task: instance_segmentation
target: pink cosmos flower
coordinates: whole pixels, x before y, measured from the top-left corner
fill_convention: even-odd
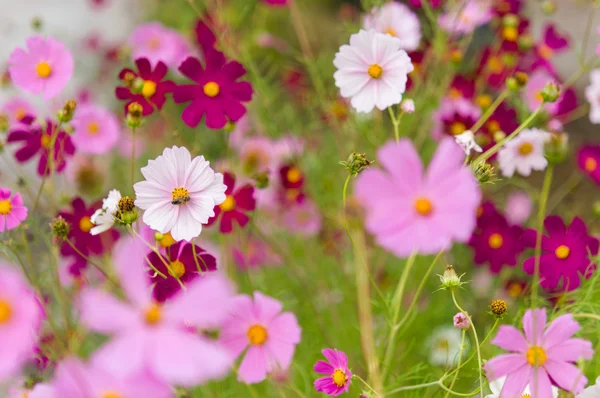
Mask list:
[[[466,2],[459,2],[450,10],[439,16],[439,24],[442,29],[449,33],[459,35],[471,33],[479,26],[484,24],[490,21],[492,17],[490,3],[486,1],[472,0],[466,0]]]
[[[283,222],[290,232],[299,234],[306,237],[314,236],[320,231],[322,223],[321,216],[318,208],[314,202],[305,197],[298,203],[290,204],[289,206],[285,206],[285,211],[283,215]]]
[[[522,91],[522,95],[530,110],[533,112],[542,104],[543,100],[541,96],[541,92],[548,83],[555,82],[557,81],[549,72],[544,69],[537,69],[530,75],[526,86]],[[559,105],[559,101],[551,103],[545,103],[542,108],[550,114],[554,114],[557,112]]]
[[[530,196],[526,192],[520,191],[516,191],[509,194],[506,200],[505,216],[510,224],[523,225],[531,215],[533,207],[533,202]]]
[[[404,4],[396,2],[389,2],[378,8],[373,8],[370,14],[365,15],[363,24],[366,29],[374,29],[379,32],[398,38],[401,43],[400,48],[407,51],[413,51],[418,48],[421,38],[421,29],[420,22],[417,16],[409,7]]]
[[[16,86],[22,90],[35,94],[43,93],[44,100],[51,99],[60,93],[72,77],[74,66],[72,55],[62,42],[58,41],[51,37],[45,39],[41,36],[31,36],[26,41],[27,49],[17,48],[9,55],[9,72],[12,80]]]
[[[192,161],[190,152],[184,147],[175,146],[171,148],[165,148],[162,155],[153,160],[149,160],[148,165],[140,170],[146,179],[133,185],[136,196],[135,205],[144,210],[143,220],[147,225],[163,234],[170,231],[175,241],[184,240],[188,241],[200,235],[202,228],[214,214],[213,208],[226,200],[225,192],[227,187],[223,182],[223,175],[212,170],[203,156],[195,157]]]
[[[314,366],[314,372],[327,375],[318,379],[314,383],[314,387],[316,391],[321,392],[334,397],[349,391],[352,377],[352,373],[348,367],[348,362],[346,354],[344,352],[328,348],[321,351],[328,361],[318,360]]]
[[[112,339],[95,354],[94,363],[114,375],[125,378],[146,370],[160,381],[185,386],[197,385],[205,381],[224,377],[231,366],[233,358],[223,348],[196,332],[196,328],[208,329],[219,327],[229,311],[233,290],[229,281],[222,276],[213,274],[196,280],[165,303],[160,304],[153,300],[148,277],[145,270],[144,251],[131,249],[135,247],[128,243],[135,239],[129,238],[115,250],[116,273],[129,302],[124,302],[99,289],[87,289],[81,293],[81,319],[90,329],[102,333],[112,335]],[[202,305],[202,310],[198,311],[198,305]]]
[[[0,341],[2,341],[2,355],[0,355],[0,381],[5,381],[11,377],[16,376],[25,362],[33,358],[34,352],[43,315],[41,306],[33,292],[19,273],[8,265],[0,264]]]
[[[54,388],[50,384],[44,383],[38,383],[31,389],[25,389],[21,388],[17,389],[13,388],[8,390],[8,398],[59,398],[55,396]]]
[[[481,193],[478,185],[469,168],[463,166],[464,153],[451,138],[446,138],[441,141],[426,173],[416,150],[408,139],[402,139],[400,143],[390,142],[379,149],[377,159],[384,169],[371,167],[360,174],[356,182],[356,195],[364,204],[367,212],[366,227],[375,237],[378,244],[400,257],[408,256],[415,249],[424,254],[434,254],[456,242],[467,242],[476,226],[476,212],[481,199]]]
[[[464,313],[460,312],[453,317],[453,323],[455,328],[462,329],[466,329],[470,328],[470,323],[469,319]]]
[[[546,329],[546,309],[533,309],[526,312],[523,318],[524,335],[517,329],[511,326],[502,325],[492,343],[512,353],[500,355],[487,362],[484,366],[488,379],[493,381],[507,375],[500,397],[505,398],[513,398],[521,395],[528,383],[534,397],[552,397],[552,381],[564,390],[576,393],[582,391],[587,382],[586,376],[573,364],[581,359],[591,359],[594,353],[591,342],[571,337],[580,329],[580,325],[574,320],[572,314],[566,314],[556,318]]]
[[[456,99],[444,98],[439,108],[434,112],[433,117],[434,125],[432,131],[432,135],[434,139],[438,140],[445,136],[455,137],[470,129],[477,121],[481,115],[481,110],[471,101],[461,97]]]
[[[258,269],[264,266],[277,266],[282,264],[282,258],[275,252],[271,248],[265,241],[251,235],[245,242],[232,249],[233,259],[238,268],[244,270]]]
[[[28,115],[33,117],[35,114],[35,108],[27,101],[23,99],[17,97],[13,97],[2,105],[0,109],[0,114],[3,114],[8,117],[9,128],[13,128],[15,124],[20,123],[23,118]]]
[[[105,108],[95,105],[86,105],[78,107],[71,125],[76,129],[72,137],[73,141],[78,150],[85,153],[98,154],[107,153],[116,145],[120,135],[119,123],[115,115]]]
[[[23,205],[23,201],[20,193],[16,193],[11,199],[11,190],[9,189],[0,188],[0,232],[11,230],[15,228],[23,221],[27,218],[28,213],[28,209]]]
[[[255,291],[254,298],[244,295],[239,295],[233,301],[230,314],[221,330],[220,342],[237,358],[248,348],[238,370],[238,380],[250,384],[263,381],[267,375],[279,369],[284,370],[288,368],[291,363],[295,349],[301,338],[301,330],[294,314],[287,312],[282,314],[282,305],[279,301]]]
[[[153,66],[160,61],[173,68],[177,68],[182,60],[183,55],[181,51],[189,53],[185,39],[177,31],[164,27],[160,22],[149,22],[137,26],[130,36],[128,41],[132,48],[132,59],[147,58]]]

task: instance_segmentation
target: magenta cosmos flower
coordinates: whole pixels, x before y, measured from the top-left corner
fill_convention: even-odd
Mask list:
[[[75,148],[69,135],[62,130],[55,132],[57,126],[48,119],[45,128],[34,122],[33,117],[27,116],[22,119],[20,124],[10,131],[7,137],[7,143],[22,143],[21,147],[15,152],[16,159],[21,163],[25,163],[38,153],[40,154],[40,158],[38,162],[37,173],[41,176],[50,174],[50,169],[49,154],[52,144],[52,134],[56,135],[53,152],[53,164],[54,172],[59,173],[63,171],[66,165],[67,158],[72,156],[75,152]]]
[[[5,381],[9,378],[17,375],[23,365],[33,357],[43,315],[41,306],[33,292],[23,279],[21,275],[8,265],[0,264],[0,341],[2,341],[2,355],[0,355],[0,381]]]
[[[235,190],[235,176],[229,173],[225,173],[223,178],[227,189],[225,192],[226,197],[225,201],[213,209],[215,215],[209,219],[207,225],[212,225],[221,216],[219,231],[222,233],[231,233],[233,230],[233,221],[235,220],[239,226],[243,228],[250,220],[246,213],[254,210],[256,206],[256,202],[254,198],[254,187],[250,184],[246,184]]]
[[[188,241],[200,235],[202,228],[214,214],[214,207],[224,202],[226,198],[225,192],[227,188],[223,183],[223,174],[215,173],[210,167],[210,163],[201,156],[192,159],[189,151],[184,147],[175,146],[171,148],[165,148],[162,155],[153,160],[149,160],[148,165],[140,170],[147,180],[133,184],[136,197],[135,205],[144,210],[143,220],[149,227],[162,233],[170,232],[175,241],[184,240]]]
[[[520,397],[528,383],[535,398],[552,397],[552,382],[567,391],[575,393],[582,391],[587,382],[586,376],[573,364],[581,359],[591,359],[594,353],[590,342],[571,337],[580,329],[580,325],[574,320],[572,314],[566,314],[556,318],[546,329],[546,309],[535,309],[526,311],[523,320],[524,335],[517,329],[511,326],[502,325],[492,343],[512,353],[500,355],[487,362],[484,366],[488,380],[493,381],[507,375],[500,397],[505,398]]]
[[[543,223],[549,235],[543,235],[541,244],[542,252],[540,260],[539,270],[541,279],[540,283],[543,288],[551,290],[556,288],[562,277],[562,289],[568,291],[573,290],[579,287],[581,283],[580,277],[590,278],[597,265],[590,261],[590,256],[597,256],[599,249],[599,240],[589,235],[585,223],[579,217],[575,217],[568,228],[559,216],[548,216]],[[525,245],[532,248],[536,247],[537,231],[530,229],[523,234],[523,240]],[[528,274],[533,275],[535,270],[535,256],[526,259],[522,267]]]
[[[115,115],[105,108],[94,105],[84,105],[77,108],[72,124],[75,130],[72,138],[77,150],[84,153],[99,154],[103,154],[108,152],[116,145],[120,135],[119,123]]]
[[[242,103],[251,100],[253,92],[251,84],[244,81],[236,81],[246,73],[243,66],[235,61],[227,62],[223,54],[215,50],[207,50],[205,54],[206,68],[202,66],[197,58],[189,57],[180,65],[179,71],[195,83],[175,86],[173,96],[175,103],[184,103],[191,102],[184,110],[182,114],[183,121],[190,127],[196,127],[205,116],[207,128],[219,129],[224,127],[228,121],[237,122],[246,114],[246,108]]]
[[[9,71],[12,81],[22,90],[35,94],[42,93],[45,101],[58,95],[67,84],[73,74],[74,62],[71,54],[62,42],[58,41],[51,37],[45,39],[41,36],[31,36],[26,41],[26,49],[17,48],[9,55]]]
[[[168,72],[167,66],[162,61],[158,61],[153,69],[149,60],[145,58],[140,58],[135,60],[137,72],[127,68],[122,70],[119,75],[120,80],[132,79],[133,85],[138,85],[139,92],[133,88],[122,86],[117,87],[115,91],[117,98],[121,100],[127,100],[124,109],[126,114],[129,105],[134,102],[139,103],[143,109],[143,115],[147,116],[153,113],[155,109],[161,110],[166,100],[166,94],[172,92],[175,86],[173,82],[169,80],[163,80]]]
[[[586,145],[579,150],[577,154],[577,163],[580,169],[593,181],[598,185],[600,185],[600,145]]]
[[[160,251],[161,258],[156,252],[152,252],[147,255],[147,259],[154,268],[162,273],[167,278],[163,278],[152,269],[148,269],[148,273],[153,284],[153,297],[158,302],[163,302],[174,295],[182,289],[181,285],[187,286],[191,282],[206,272],[217,270],[217,263],[215,257],[208,253],[202,248],[196,245],[193,249],[192,244],[185,242],[177,242]],[[169,266],[168,270],[165,261]]]
[[[315,363],[314,370],[316,373],[328,375],[317,379],[314,383],[314,387],[316,391],[321,392],[334,397],[348,391],[351,383],[352,374],[348,366],[347,356],[344,352],[328,348],[321,351],[327,361],[320,360]]]
[[[163,304],[156,302],[152,297],[149,281],[145,269],[144,252],[140,250],[131,250],[134,246],[125,241],[115,251],[115,266],[117,275],[128,301],[124,302],[99,289],[87,289],[81,293],[81,319],[90,329],[105,334],[112,335],[112,339],[95,354],[94,363],[113,374],[124,378],[146,370],[160,381],[183,386],[197,385],[205,381],[225,377],[234,360],[229,353],[214,342],[196,332],[196,328],[207,329],[217,328],[222,322],[230,309],[233,290],[230,282],[220,275],[215,274],[198,279]]]
[[[11,190],[9,189],[0,188],[0,232],[11,230],[15,228],[23,221],[27,218],[28,213],[28,209],[23,205],[23,201],[20,193],[16,193],[11,199]]]
[[[384,169],[370,168],[359,174],[356,183],[356,194],[365,206],[367,214],[366,223],[367,230],[375,235],[377,243],[398,256],[408,256],[414,249],[423,254],[434,254],[456,242],[467,242],[476,226],[476,213],[481,197],[480,189],[469,168],[463,166],[464,152],[452,139],[446,138],[441,141],[427,171],[423,171],[423,165],[415,148],[407,138],[398,143],[390,142],[378,150],[377,159]]]
[[[238,380],[248,384],[261,382],[266,379],[267,374],[279,370],[286,370],[291,363],[295,349],[301,338],[301,330],[294,314],[288,312],[282,313],[282,305],[279,301],[255,291],[254,298],[244,295],[240,295],[235,298],[231,306],[232,310],[221,330],[220,342],[237,358],[245,351],[245,355],[238,369]]]

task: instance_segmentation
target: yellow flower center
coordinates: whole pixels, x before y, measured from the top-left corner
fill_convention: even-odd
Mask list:
[[[368,69],[368,73],[371,78],[377,79],[381,78],[382,74],[383,74],[383,70],[381,66],[377,64],[371,64]]]
[[[294,167],[292,167],[287,171],[286,175],[286,179],[291,183],[296,183],[300,181],[302,177],[302,173],[301,172],[298,168]]]
[[[491,105],[492,101],[492,97],[486,94],[481,94],[483,95],[479,95],[476,99],[477,104],[482,108],[487,108]]]
[[[539,54],[542,58],[547,60],[551,58],[554,52],[550,47],[545,44],[543,44],[539,47],[538,52]]]
[[[510,26],[508,26],[503,28],[502,34],[504,39],[508,41],[515,42],[518,37],[518,31],[516,27]]]
[[[510,284],[507,290],[508,290],[508,294],[512,297],[519,297],[521,294],[523,290],[523,288],[520,283],[514,282]]]
[[[492,133],[496,133],[496,132],[500,131],[500,126],[499,122],[495,120],[490,120],[492,121],[488,121],[487,126],[488,130]]]
[[[259,325],[253,325],[248,330],[247,334],[250,344],[255,345],[263,345],[266,341],[268,336],[267,331],[263,326]]]
[[[500,58],[496,56],[493,56],[488,59],[487,65],[490,71],[491,72],[497,74],[501,72],[502,72],[503,68],[502,62],[501,62]]]
[[[179,188],[175,188],[172,192],[172,200],[171,204],[178,205],[186,203],[190,201],[189,193],[186,189],[182,187],[177,187]]]
[[[176,243],[172,236],[170,232],[166,232],[168,233],[163,234],[159,242],[160,245],[165,248],[169,247],[175,243]]]
[[[98,123],[94,122],[93,122],[88,125],[88,133],[92,135],[94,135],[98,133],[99,131],[99,127]]]
[[[40,141],[41,146],[44,148],[50,148],[51,140],[51,138],[49,134],[42,134]]]
[[[532,143],[528,142],[525,142],[519,146],[518,151],[520,155],[525,156],[526,156],[533,152],[533,147]]]
[[[458,121],[451,124],[450,129],[452,135],[459,135],[465,132],[466,131],[466,127],[464,123]]]
[[[94,227],[94,225],[91,221],[90,217],[88,216],[83,216],[79,221],[79,227],[82,232],[87,233]]]
[[[544,100],[542,96],[541,91],[538,91],[535,95],[535,99],[539,102],[543,102]]]
[[[6,215],[10,213],[12,208],[12,204],[11,204],[10,200],[7,199],[5,200],[0,201],[0,215]]]
[[[26,110],[22,108],[20,108],[15,111],[15,118],[20,121],[21,120],[26,116]]]
[[[203,90],[205,95],[212,98],[217,96],[219,94],[220,90],[220,86],[215,82],[211,82],[213,81],[207,83],[203,86]]]
[[[185,273],[186,272],[184,264],[180,261],[178,259],[170,263],[170,268],[169,273],[174,277],[178,279],[182,277]]]
[[[21,395],[21,398],[29,398],[29,392],[27,391],[23,391]]]
[[[488,242],[490,248],[495,249],[499,249],[503,244],[503,236],[497,233],[494,233],[489,237]]]
[[[231,195],[227,195],[225,201],[219,205],[222,211],[226,212],[231,211],[235,209],[236,203],[235,198]]]
[[[47,62],[43,61],[39,62],[36,66],[36,72],[39,78],[45,79],[49,77],[52,73],[52,68]]]
[[[162,311],[160,306],[156,303],[152,303],[146,310],[144,315],[146,323],[150,325],[155,325],[161,321],[162,317]]]
[[[593,172],[597,169],[598,165],[597,161],[593,158],[592,157],[588,157],[585,161],[584,168],[587,172]]]
[[[161,46],[161,40],[156,35],[148,40],[148,47],[151,49],[156,50],[160,48]]]
[[[334,384],[338,387],[343,387],[346,383],[348,378],[345,372],[341,369],[335,369],[332,375],[332,379]]]
[[[0,325],[6,323],[11,319],[12,315],[12,307],[7,301],[0,299]]]
[[[156,92],[156,85],[155,81],[145,80],[143,84],[142,91],[142,95],[147,98],[152,97]]]
[[[433,210],[433,206],[431,202],[431,201],[426,198],[421,197],[417,199],[414,203],[415,209],[417,213],[423,216],[427,216],[431,214]]]
[[[122,396],[120,394],[113,391],[108,391],[110,392],[106,392],[100,397],[103,398],[122,398]]]
[[[449,91],[449,96],[454,99],[457,99],[462,97],[463,96],[462,92],[458,89],[453,87]]]
[[[555,254],[557,258],[562,259],[566,259],[570,254],[570,249],[568,246],[564,245],[560,245],[555,251]]]
[[[397,35],[396,31],[392,28],[391,27],[389,28],[384,32],[391,36],[396,37],[397,37]]]
[[[547,361],[547,357],[545,352],[543,348],[538,346],[531,346],[526,353],[526,359],[529,364],[535,367],[541,366]]]

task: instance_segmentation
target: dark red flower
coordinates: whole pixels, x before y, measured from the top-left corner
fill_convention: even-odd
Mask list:
[[[271,6],[287,6],[290,0],[262,0],[262,2]]]
[[[155,108],[161,110],[166,100],[166,94],[172,92],[175,86],[173,82],[168,80],[163,81],[168,71],[167,66],[160,60],[153,70],[148,58],[140,58],[135,61],[137,69],[137,72],[127,68],[122,70],[119,75],[119,79],[126,82],[126,86],[118,86],[115,91],[117,99],[129,101],[123,106],[126,114],[128,106],[133,102],[139,103],[142,107],[144,116],[150,115],[154,112]]]
[[[527,286],[527,281],[520,279],[512,278],[508,280],[504,285],[504,289],[508,296],[514,299],[518,298],[525,295]]]
[[[208,253],[203,248],[184,241],[180,241],[166,248],[161,249],[162,260],[156,252],[150,252],[146,257],[153,267],[167,277],[165,279],[150,268],[148,274],[151,280],[154,284],[153,293],[154,299],[159,302],[163,302],[178,292],[181,288],[180,282],[185,285],[200,276],[205,272],[215,271],[217,266],[215,257]],[[169,270],[165,263],[166,261],[169,266]],[[196,258],[194,255],[195,250]]]
[[[256,202],[254,196],[254,186],[247,184],[234,191],[235,185],[235,175],[228,173],[224,173],[224,183],[227,187],[226,193],[226,200],[222,203],[214,207],[215,216],[209,219],[207,225],[212,225],[221,215],[220,228],[220,233],[231,233],[233,230],[233,223],[234,219],[242,228],[249,222],[249,218],[245,213],[255,210]]]
[[[492,7],[493,11],[496,15],[501,17],[508,14],[517,14],[521,11],[522,5],[522,0],[495,0]]]
[[[448,93],[448,97],[455,99],[462,98],[469,99],[473,99],[475,92],[475,82],[474,80],[461,75],[456,75],[452,82]]]
[[[480,76],[485,79],[490,86],[494,88],[504,88],[506,78],[513,75],[518,69],[519,54],[514,51],[504,51],[506,50],[495,51],[488,47],[483,52],[480,64],[477,72],[479,77]]]
[[[586,145],[579,150],[577,154],[577,163],[580,169],[590,178],[597,184],[600,185],[600,145]]]
[[[56,134],[53,153],[53,167],[55,172],[59,173],[63,171],[66,165],[66,159],[75,153],[75,148],[69,135],[62,130],[55,132],[56,125],[49,120],[47,120],[45,128],[35,122],[33,116],[25,116],[16,127],[15,129],[10,131],[7,138],[7,143],[22,143],[21,148],[16,151],[15,156],[20,163],[25,163],[34,156],[39,153],[40,157],[38,164],[37,171],[40,176],[46,175],[50,175],[49,154],[52,143],[52,135]]]
[[[412,89],[414,82],[414,77],[420,74],[422,75],[423,71],[421,69],[421,65],[423,61],[426,52],[422,50],[419,50],[408,53],[414,68],[413,71],[408,74],[407,78],[406,91],[408,91]]]
[[[551,73],[555,73],[551,60],[555,55],[569,49],[569,41],[567,35],[561,35],[556,29],[555,24],[547,24],[544,28],[544,32],[542,40],[535,45],[535,58],[531,68],[534,69],[541,66],[546,68]]]
[[[516,110],[503,102],[497,108],[486,122],[475,134],[476,141],[482,148],[484,152],[496,144],[499,139],[511,133],[517,128],[519,124]],[[495,156],[490,159],[495,159]]]

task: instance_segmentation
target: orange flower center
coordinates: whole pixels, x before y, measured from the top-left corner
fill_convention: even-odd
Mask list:
[[[164,234],[161,234],[159,241],[159,243],[162,247],[166,248],[169,247],[175,243],[176,243],[172,236],[170,232],[168,232]]]
[[[26,110],[22,108],[20,108],[15,111],[15,118],[20,121],[21,120],[26,116]]]
[[[477,104],[482,108],[487,108],[491,105],[492,101],[492,97],[486,94],[481,94],[483,95],[479,95],[476,99]]]
[[[184,264],[180,261],[176,260],[172,262],[171,261],[170,266],[169,273],[174,277],[178,279],[180,279],[185,273],[186,272]]]
[[[7,301],[0,299],[0,325],[7,323],[11,318],[12,316],[12,307]]]
[[[503,244],[503,236],[497,233],[494,233],[489,237],[488,242],[490,248],[495,249],[499,249]]]
[[[523,290],[523,288],[520,283],[514,282],[510,284],[507,290],[508,290],[509,295],[512,297],[519,297],[521,294]]]
[[[502,62],[501,62],[500,58],[496,56],[493,56],[488,59],[487,65],[489,69],[492,73],[498,74],[498,73],[502,72],[503,68]]]
[[[518,31],[516,27],[510,26],[508,26],[503,28],[502,34],[504,39],[508,41],[515,42],[518,37]]]
[[[98,133],[99,131],[99,127],[98,123],[94,122],[93,122],[88,125],[88,133],[92,135],[94,135]]]
[[[555,251],[555,254],[557,258],[561,259],[565,259],[569,257],[570,253],[570,249],[568,246],[564,245],[560,245]]]
[[[397,37],[397,35],[396,31],[392,28],[391,27],[389,28],[384,32],[391,36],[396,37]]]
[[[0,201],[0,215],[5,215],[3,216],[10,214],[10,213],[12,209],[12,205],[10,201],[10,200],[7,199],[5,200]]]
[[[547,361],[547,357],[545,351],[542,347],[536,346],[531,346],[526,353],[526,359],[529,364],[535,367],[542,366]]]
[[[36,66],[36,72],[39,78],[45,79],[49,77],[52,73],[52,68],[47,62],[43,61],[39,62]]]
[[[89,216],[85,216],[80,219],[79,223],[79,227],[81,231],[85,233],[89,233],[90,231],[94,226]]]
[[[188,190],[182,187],[177,187],[179,188],[175,188],[172,192],[172,202],[170,202],[174,205],[178,205],[186,203],[190,201],[191,199]]]
[[[219,205],[222,211],[226,212],[231,211],[236,208],[236,203],[235,198],[231,195],[227,195],[225,201]]]
[[[334,384],[338,387],[343,387],[346,383],[348,378],[345,372],[341,369],[335,369],[332,375],[332,379]]]
[[[533,145],[529,142],[525,142],[519,146],[518,151],[520,155],[525,156],[526,156],[533,152]]]
[[[162,311],[160,306],[156,303],[152,303],[146,310],[144,316],[144,318],[147,324],[151,325],[155,325],[161,321],[162,317]]]
[[[122,398],[122,396],[120,394],[113,391],[108,391],[110,392],[106,392],[100,397],[103,398]]]
[[[430,200],[426,198],[422,197],[417,199],[414,203],[415,209],[417,213],[423,216],[427,216],[431,214],[433,210],[433,206]]]
[[[492,121],[488,121],[487,126],[488,130],[492,133],[495,133],[499,131],[500,130],[500,126],[499,122],[495,120],[490,120]]]
[[[146,80],[145,80],[142,87],[142,91],[141,92],[143,96],[147,98],[151,97],[156,93],[156,89],[157,85],[154,81]]]
[[[212,81],[207,83],[203,86],[203,90],[205,95],[212,98],[217,96],[220,92],[220,87],[216,82],[212,82]]]
[[[301,172],[298,168],[294,167],[292,167],[287,171],[286,176],[287,180],[291,183],[296,183],[300,181],[302,177],[302,173]]]
[[[543,44],[538,48],[538,52],[539,54],[542,58],[547,60],[551,58],[554,52],[550,47],[545,44]]]
[[[588,157],[585,161],[584,165],[584,169],[588,172],[593,172],[597,169],[598,165],[598,163],[594,158],[590,157]]]
[[[464,123],[458,121],[451,124],[450,129],[452,135],[459,135],[466,131],[466,127]]]
[[[268,336],[267,331],[263,326],[259,325],[254,325],[249,328],[247,334],[250,344],[255,345],[263,345],[266,341]]]
[[[51,138],[49,134],[42,134],[41,138],[40,139],[41,146],[44,148],[50,148],[51,140]]]
[[[381,66],[377,64],[373,64],[369,66],[368,71],[369,76],[374,79],[380,79],[383,73],[383,70]]]
[[[449,91],[449,96],[454,99],[457,99],[462,97],[463,96],[462,92],[458,89],[453,87]]]

